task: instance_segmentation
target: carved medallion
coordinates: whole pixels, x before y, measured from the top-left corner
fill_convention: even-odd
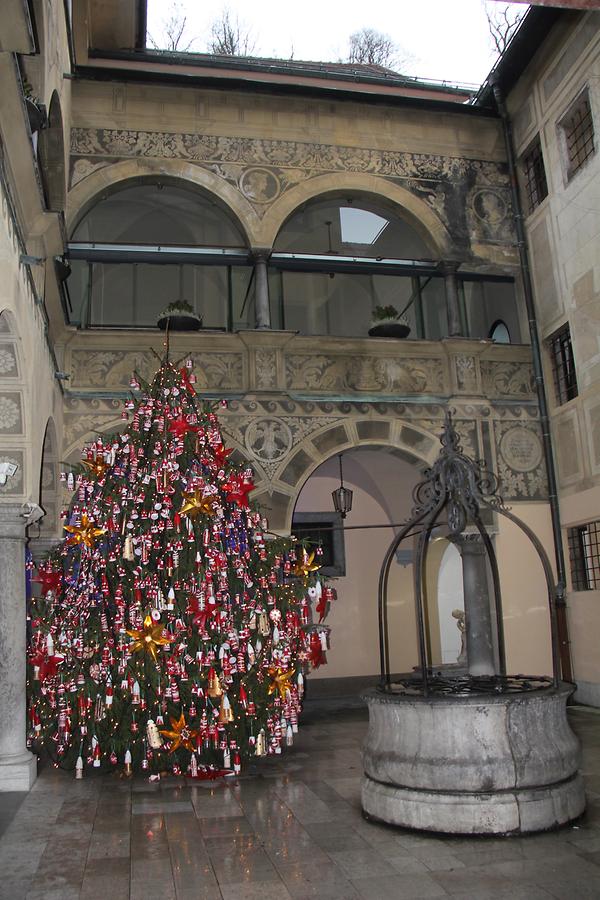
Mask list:
[[[507,430],[500,441],[500,450],[504,460],[512,469],[518,472],[530,472],[538,467],[542,459],[542,447],[540,439],[534,431],[520,426],[515,426]]]

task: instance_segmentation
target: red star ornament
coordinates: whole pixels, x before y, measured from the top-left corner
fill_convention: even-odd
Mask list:
[[[40,568],[37,575],[31,579],[32,582],[40,584],[42,597],[44,596],[50,591],[57,592],[62,583],[62,572],[49,570]]]
[[[247,495],[254,489],[254,484],[240,476],[236,476],[224,484],[224,488],[227,500],[236,504],[241,508],[248,508],[249,506]]]
[[[64,656],[60,654],[56,654],[52,656],[48,656],[46,650],[39,650],[30,656],[30,662],[32,666],[40,668],[38,676],[41,682],[56,676],[58,667],[64,660]]]
[[[174,419],[169,423],[168,430],[179,438],[183,437],[187,432],[195,432],[199,429],[195,425],[191,425],[183,415],[178,418]]]

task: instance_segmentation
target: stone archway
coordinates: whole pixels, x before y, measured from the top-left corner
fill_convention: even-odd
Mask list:
[[[101,196],[104,191],[121,187],[143,179],[153,178],[158,179],[162,178],[169,179],[183,187],[199,188],[214,196],[225,209],[237,222],[242,231],[247,237],[249,246],[256,245],[253,238],[258,226],[259,220],[255,211],[241,193],[222,179],[208,171],[183,160],[174,160],[137,159],[110,164],[88,174],[69,191],[67,206],[68,227],[70,232],[76,223]]]
[[[345,172],[314,177],[298,184],[279,197],[269,208],[261,222],[260,231],[261,246],[271,247],[283,225],[297,209],[309,201],[349,192],[367,195],[374,200],[384,201],[396,207],[398,211],[417,232],[431,249],[432,257],[438,259],[452,256],[453,241],[450,233],[442,221],[428,204],[403,187],[373,175]]]
[[[381,564],[399,525],[408,518],[412,508],[414,486],[422,477],[423,461],[399,448],[370,441],[346,449],[343,454],[344,485],[353,491],[352,509],[343,520],[334,514],[331,492],[340,484],[337,454],[330,455],[314,469],[299,491],[294,510],[296,524],[292,532],[300,537],[307,524],[314,521],[323,523],[323,538],[337,568],[334,585],[339,596],[330,610],[327,622],[332,628],[332,642],[327,665],[313,674],[311,681],[322,680],[318,690],[327,693],[329,679],[348,679],[347,686],[352,693],[354,683],[360,687],[378,680],[380,670],[377,593]],[[390,631],[399,639],[394,642],[393,671],[408,671],[418,663],[418,647],[413,593],[412,540],[403,544],[393,563],[390,575],[390,590],[393,600],[389,608]],[[343,563],[340,569],[337,553]],[[329,540],[328,529],[333,532]]]

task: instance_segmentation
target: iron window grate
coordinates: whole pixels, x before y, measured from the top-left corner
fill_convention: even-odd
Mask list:
[[[574,359],[569,326],[565,325],[549,339],[549,347],[551,356],[556,398],[559,406],[578,396],[578,391]]]
[[[578,99],[561,124],[564,135],[569,164],[568,177],[571,178],[595,152],[594,137],[594,128],[588,95],[586,94]]]
[[[535,208],[540,205],[548,194],[548,189],[543,157],[539,139],[537,139],[530,149],[524,156],[523,161],[526,193],[529,213],[532,213]]]
[[[600,521],[596,521],[568,529],[568,542],[571,572],[573,591],[592,590],[600,588]]]

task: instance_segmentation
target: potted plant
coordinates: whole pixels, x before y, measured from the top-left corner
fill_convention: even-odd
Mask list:
[[[383,337],[406,338],[410,332],[410,326],[405,316],[398,313],[397,309],[392,305],[381,306],[377,304],[372,311],[372,321],[368,333],[370,336]]]
[[[192,331],[199,330],[202,326],[202,317],[197,315],[190,304],[184,300],[179,300],[171,303],[161,312],[157,320],[158,327],[162,330]]]

